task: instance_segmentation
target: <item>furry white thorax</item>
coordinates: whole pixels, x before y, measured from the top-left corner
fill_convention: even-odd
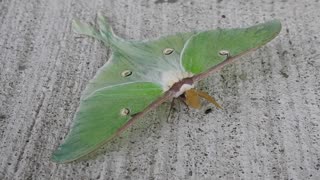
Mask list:
[[[167,71],[163,73],[162,74],[161,79],[162,83],[163,91],[166,91],[170,89],[175,83],[180,81],[185,78],[194,76],[193,75],[193,74],[188,72],[182,71]],[[180,91],[174,96],[176,97],[180,96],[182,94],[186,91],[194,87],[194,85],[185,84],[181,86]]]
[[[191,90],[189,89],[194,88],[194,87],[193,83],[192,85],[188,84],[183,84],[180,89],[179,92],[177,92],[174,96],[175,98],[178,97],[188,90]]]

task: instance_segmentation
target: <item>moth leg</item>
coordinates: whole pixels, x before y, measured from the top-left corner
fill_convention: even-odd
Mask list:
[[[175,103],[175,98],[173,98],[170,104],[169,112],[167,116],[167,122],[169,122],[169,118],[171,115],[171,114],[173,111]]]
[[[207,100],[216,106],[217,108],[222,109],[222,108],[219,103],[217,103],[215,99],[205,92],[204,92],[197,90],[197,94],[201,97]]]
[[[175,104],[175,102],[176,98],[173,98],[170,104],[169,114],[168,117],[169,117],[174,108]]]
[[[179,101],[183,103],[182,104],[186,106],[188,112],[190,110],[188,104],[186,102],[186,98],[184,96],[180,96],[176,99],[181,100]]]

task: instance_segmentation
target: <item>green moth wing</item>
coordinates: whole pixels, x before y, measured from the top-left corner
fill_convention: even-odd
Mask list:
[[[78,21],[73,21],[73,27],[77,33],[88,35],[96,38],[104,42],[108,46],[110,46],[113,52],[109,61],[98,71],[96,76],[89,83],[82,96],[86,97],[96,90],[100,88],[123,83],[136,82],[153,82],[162,85],[163,71],[184,71],[180,63],[180,55],[185,43],[194,33],[179,33],[175,35],[166,36],[159,39],[142,42],[140,41],[127,41],[120,38],[115,35],[105,19],[102,15],[98,14],[97,20],[100,29],[98,30],[88,24],[82,23]],[[164,54],[163,52],[168,46],[175,50],[169,55]],[[129,76],[124,76],[125,70],[132,74]]]
[[[112,138],[131,118],[130,114],[136,114],[146,107],[162,94],[162,88],[158,85],[148,82],[137,82],[133,83],[123,84],[99,89],[87,98],[82,100],[78,111],[75,116],[75,120],[72,129],[64,143],[57,149],[53,155],[53,160],[60,162],[66,162],[74,160],[94,150],[101,145]]]
[[[126,41],[120,38],[115,35],[103,16],[99,14],[98,19],[99,30],[92,26],[78,21],[73,21],[73,27],[76,32],[97,38],[102,41],[105,45],[110,46],[113,52],[108,62],[98,71],[96,75],[88,84],[82,95],[80,105],[74,117],[74,121],[72,129],[66,138],[64,143],[53,153],[52,159],[57,162],[68,162],[79,158],[93,151],[116,135],[130,120],[135,119],[129,115],[141,112],[159,97],[164,95],[163,85],[164,71],[183,71],[180,61],[180,55],[185,43],[194,33],[181,33],[174,35],[165,37],[155,40],[142,42],[136,41]],[[168,46],[175,50],[169,54],[163,52]],[[121,114],[121,111],[130,110],[130,114],[126,115]],[[161,103],[156,103],[152,108]],[[164,98],[158,101],[162,102]]]
[[[277,36],[281,29],[281,24],[278,20],[274,20],[268,22],[249,27],[250,28],[224,29],[218,29],[209,31],[201,32],[195,35],[188,40],[181,56],[181,62],[186,71],[196,74],[202,73],[209,69],[226,60],[226,57],[235,57],[240,55],[253,49],[256,49],[265,44]]]

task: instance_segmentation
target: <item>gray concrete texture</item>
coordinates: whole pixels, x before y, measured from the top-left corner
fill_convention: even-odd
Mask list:
[[[108,1],[65,0],[47,1],[36,1],[0,0],[0,175],[0,179],[172,179],[320,179],[320,61],[320,4],[319,0],[287,1],[261,0],[257,1],[197,0],[164,0],[136,1],[130,0]],[[127,39],[148,39],[179,32],[219,28],[244,27],[276,18],[281,20],[283,28],[279,36],[269,44],[252,53],[241,58],[235,63],[226,67],[220,72],[201,82],[197,88],[207,91],[221,103],[224,109],[220,110],[205,102],[202,109],[187,111],[185,107],[176,105],[172,113],[168,114],[168,103],[147,115],[125,133],[107,144],[96,153],[81,160],[67,164],[56,164],[50,160],[50,155],[57,146],[62,143],[72,124],[72,118],[79,104],[79,98],[87,83],[107,60],[110,55],[110,50],[91,38],[81,37],[70,30],[71,19],[77,18],[86,22],[94,22],[98,11],[107,16],[117,34]]]

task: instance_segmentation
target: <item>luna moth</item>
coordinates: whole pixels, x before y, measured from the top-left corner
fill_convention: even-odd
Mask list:
[[[115,34],[104,16],[98,13],[97,20],[98,28],[77,20],[73,21],[73,29],[78,33],[96,38],[111,48],[113,53],[108,61],[97,73],[84,90],[80,101],[80,105],[73,119],[73,126],[62,145],[58,147],[52,156],[53,160],[60,163],[70,162],[88,154],[119,134],[144,115],[164,102],[181,96],[189,107],[197,108],[201,107],[199,98],[202,97],[220,107],[214,99],[206,93],[195,89],[195,84],[199,81],[218,71],[241,55],[256,49],[270,41],[277,36],[281,29],[281,24],[278,20],[274,20],[246,28],[224,29],[219,29],[197,32],[178,33],[153,40],[141,41],[130,41],[122,39]]]

